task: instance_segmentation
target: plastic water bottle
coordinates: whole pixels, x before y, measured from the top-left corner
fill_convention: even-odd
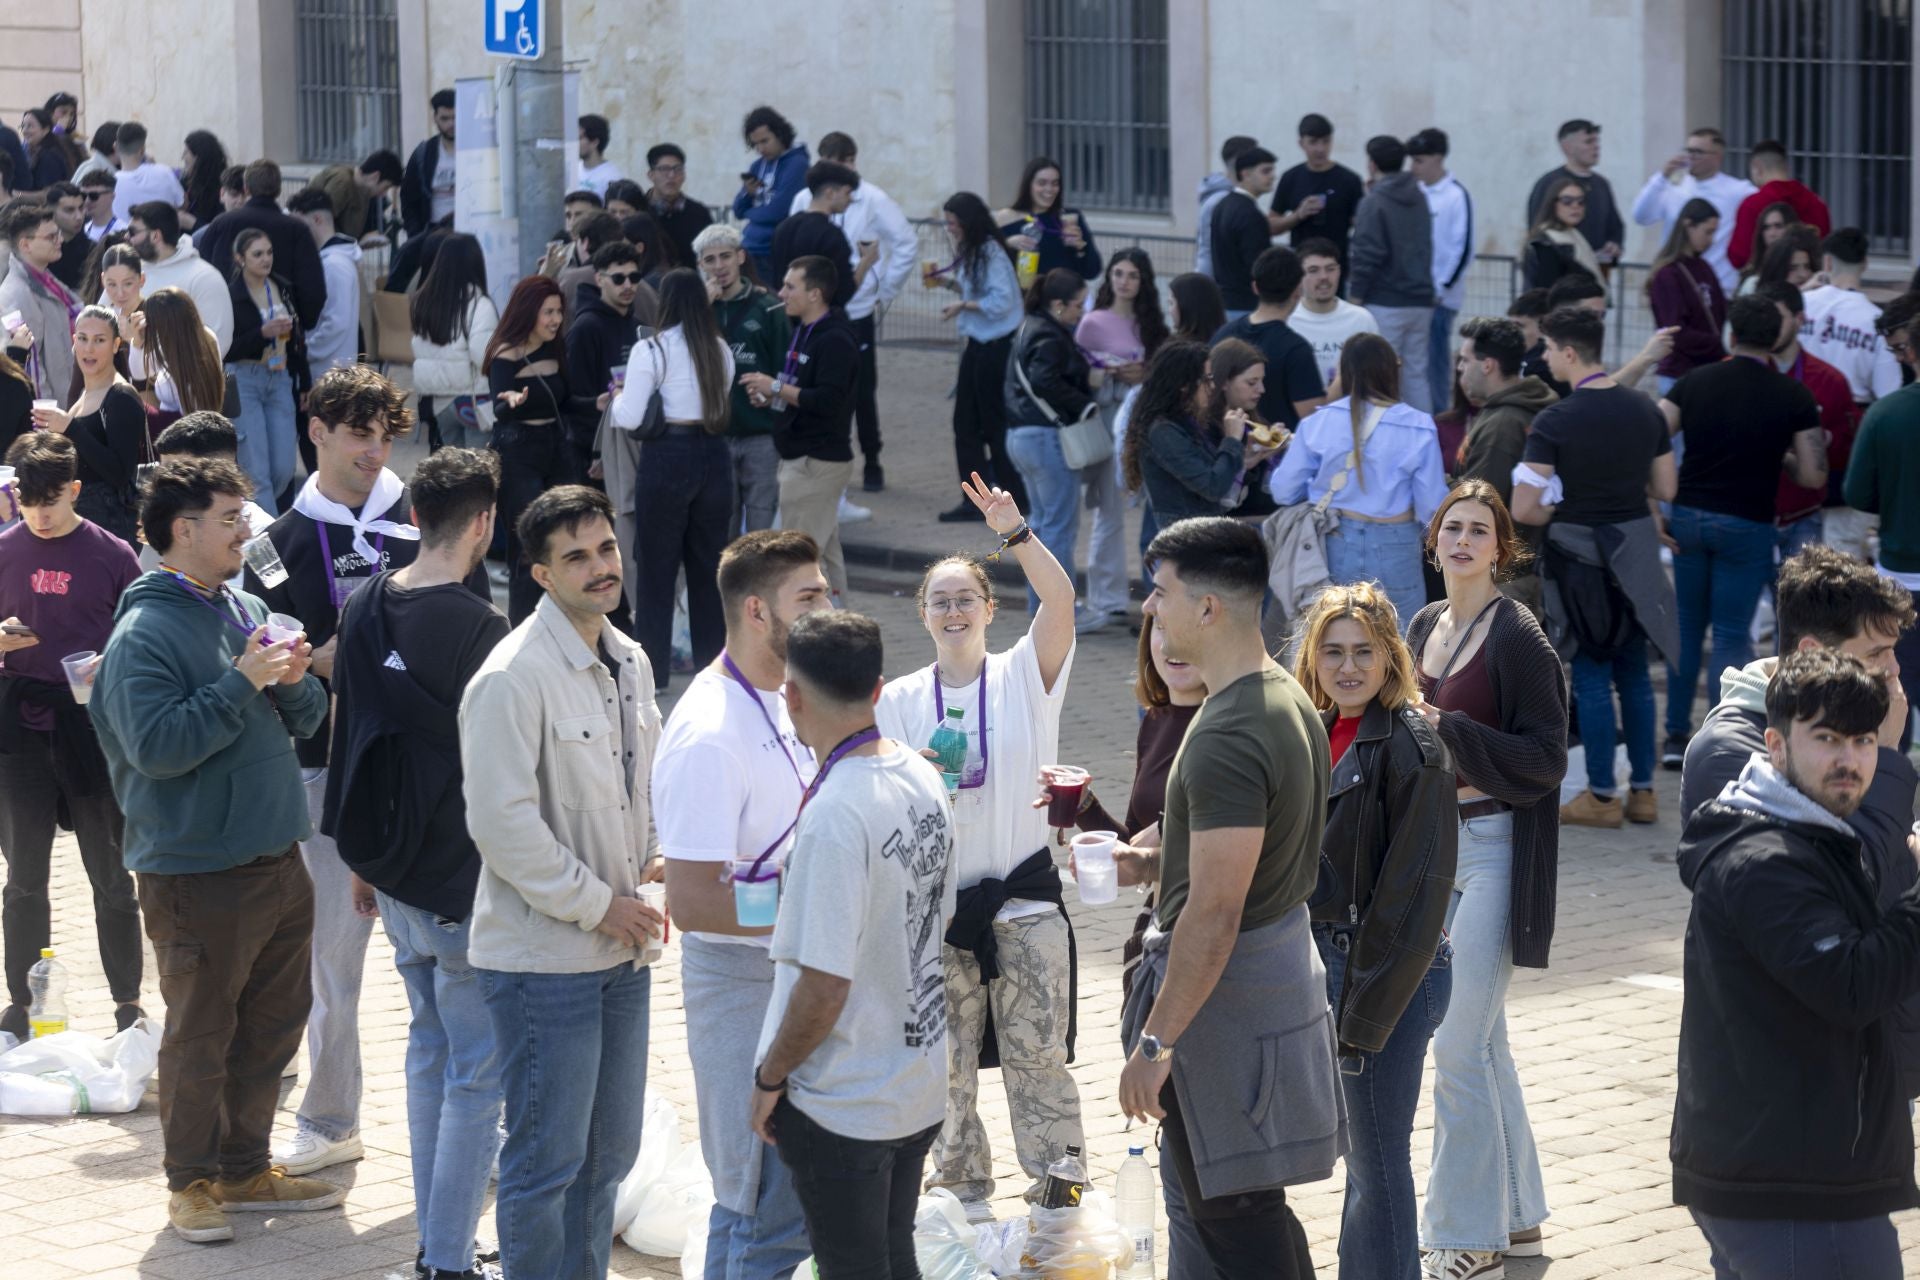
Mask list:
[[[1081,1147],[1068,1146],[1064,1155],[1049,1166],[1043,1193],[1042,1207],[1050,1209],[1072,1208],[1080,1206],[1087,1176],[1081,1157]]]
[[[31,967],[28,979],[31,1001],[29,1015],[31,1034],[34,1039],[68,1030],[68,1017],[65,996],[67,978],[64,968],[56,961],[54,949],[48,947],[41,950],[41,959]]]
[[[1128,1157],[1119,1169],[1115,1189],[1115,1206],[1120,1229],[1133,1243],[1132,1259],[1116,1273],[1124,1280],[1153,1280],[1155,1273],[1156,1190],[1154,1172],[1144,1157],[1144,1147],[1130,1147]]]
[[[936,729],[928,745],[935,754],[937,763],[943,772],[943,780],[950,793],[957,790],[967,759],[968,742],[964,724],[964,711],[959,708],[948,708],[942,722]]]

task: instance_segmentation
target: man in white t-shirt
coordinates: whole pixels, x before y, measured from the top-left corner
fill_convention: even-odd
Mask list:
[[[129,121],[120,125],[116,137],[116,152],[120,167],[114,189],[113,216],[124,225],[134,206],[151,201],[161,201],[177,209],[186,202],[185,192],[173,170],[148,158],[146,154],[147,129],[137,122]]]
[[[1702,255],[1721,282],[1724,293],[1730,300],[1739,284],[1739,271],[1729,262],[1728,251],[1741,203],[1758,190],[1750,181],[1722,170],[1726,143],[1719,128],[1703,127],[1688,134],[1684,151],[1667,159],[1659,171],[1650,176],[1633,203],[1630,216],[1641,227],[1662,223],[1662,238],[1669,234],[1686,203],[1693,198],[1707,199],[1719,212],[1719,226],[1707,251]]]
[[[1299,246],[1298,252],[1305,274],[1301,303],[1288,319],[1289,327],[1312,346],[1324,383],[1330,388],[1337,373],[1341,349],[1349,338],[1359,333],[1379,333],[1377,322],[1369,311],[1338,296],[1342,272],[1337,247],[1327,239],[1310,239]]]
[[[1864,405],[1900,389],[1902,382],[1898,361],[1877,332],[1882,308],[1868,300],[1860,288],[1868,251],[1867,236],[1857,228],[1840,228],[1823,241],[1824,271],[1830,283],[1805,290],[1801,343],[1809,353],[1838,369],[1846,378],[1856,404]]]
[[[777,973],[755,1056],[752,1128],[777,1150],[794,1179],[820,1273],[827,1275],[872,1274],[877,1263],[889,1263],[893,1275],[917,1274],[911,1217],[898,1209],[917,1202],[927,1153],[943,1123],[947,1096],[947,1002],[941,939],[956,905],[950,812],[938,772],[907,743],[882,737],[874,724],[882,679],[883,649],[878,624],[858,614],[834,610],[798,620],[788,643],[786,691],[794,726],[819,761],[820,772],[798,827],[771,948]]]
[[[604,116],[587,114],[579,117],[577,124],[578,167],[579,177],[575,185],[578,189],[590,191],[604,198],[610,184],[625,177],[620,168],[605,158],[604,152],[610,140],[610,125]]]
[[[727,864],[765,859],[773,868],[784,862],[805,787],[815,774],[815,760],[796,736],[782,696],[789,627],[804,614],[831,607],[815,541],[798,531],[760,531],[735,540],[722,555],[717,576],[728,626],[723,658],[694,677],[666,724],[653,776],[654,814],[664,856],[671,914],[683,931],[682,981],[689,1054],[694,1069],[702,1153],[713,1180],[715,1203],[710,1216],[707,1254],[717,1273],[743,1280],[772,1280],[793,1270],[810,1252],[804,1220],[788,1169],[768,1154],[749,1128],[750,1079],[747,1069],[774,989],[775,969],[767,951],[772,928],[739,925]]]

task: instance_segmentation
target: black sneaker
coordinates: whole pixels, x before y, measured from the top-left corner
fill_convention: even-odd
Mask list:
[[[1665,740],[1662,752],[1662,768],[1671,771],[1678,771],[1682,769],[1689,738],[1684,736],[1668,735]]]
[[[424,1246],[417,1250],[414,1271],[416,1280],[434,1280],[435,1275],[446,1278],[462,1276],[473,1277],[477,1280],[498,1280],[502,1273],[498,1266],[500,1255],[498,1248],[486,1249],[476,1240],[474,1247],[475,1252],[472,1266],[465,1272],[452,1272],[428,1268],[424,1262]]]
[[[884,469],[878,462],[869,461],[864,464],[863,485],[863,491],[871,493],[883,492],[885,488]]]
[[[964,501],[954,508],[939,513],[937,520],[942,523],[984,522],[984,515],[969,501]]]

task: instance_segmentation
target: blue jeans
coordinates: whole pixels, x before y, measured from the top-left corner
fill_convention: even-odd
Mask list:
[[[1734,1219],[1710,1215],[1693,1208],[1691,1214],[1710,1246],[1714,1280],[1899,1280],[1903,1273],[1900,1245],[1896,1229],[1888,1216],[1839,1221]]]
[[[1346,1183],[1338,1251],[1340,1280],[1419,1280],[1420,1264],[1414,1189],[1410,1160],[1410,1141],[1421,1088],[1428,1042],[1445,1017],[1452,987],[1452,951],[1445,936],[1422,982],[1381,1051],[1342,1056],[1340,1077],[1349,1115],[1352,1148],[1345,1160]],[[1343,989],[1345,961],[1354,936],[1352,931],[1316,923],[1312,931],[1327,972],[1329,1002],[1337,1007]]]
[[[1680,651],[1670,664],[1665,732],[1671,737],[1685,737],[1690,733],[1692,704],[1702,665],[1704,637],[1711,626],[1712,656],[1707,671],[1708,708],[1719,702],[1721,670],[1743,667],[1752,660],[1751,625],[1761,595],[1774,582],[1776,533],[1774,525],[1675,504],[1668,531],[1680,548],[1673,558]]]
[[[1455,376],[1453,354],[1453,326],[1459,312],[1455,310],[1435,305],[1430,331],[1429,372],[1428,378],[1429,390],[1433,402],[1430,413],[1437,414],[1447,411],[1452,405]]]
[[[1342,517],[1337,528],[1324,541],[1332,582],[1343,585],[1372,580],[1388,594],[1398,615],[1399,628],[1403,636],[1414,615],[1426,602],[1426,589],[1422,566],[1423,527],[1413,520],[1387,525]]]
[[[1610,661],[1601,662],[1577,651],[1571,662],[1571,681],[1588,770],[1589,789],[1600,798],[1616,794],[1614,690],[1619,690],[1621,718],[1629,756],[1631,789],[1651,789],[1655,765],[1655,705],[1648,665],[1647,638],[1638,630]]]
[[[244,362],[227,366],[236,379],[240,412],[234,424],[238,437],[237,461],[256,491],[252,497],[270,514],[278,515],[278,497],[293,480],[297,460],[296,411],[291,374],[285,369],[273,370],[258,362]]]
[[[1504,1005],[1513,969],[1511,944],[1512,814],[1502,813],[1460,821],[1457,871],[1446,927],[1453,948],[1452,991],[1447,1013],[1433,1040],[1433,1154],[1421,1224],[1421,1247],[1505,1251],[1511,1233],[1539,1225],[1549,1216],[1538,1157],[1508,1039]]]
[[[762,1155],[758,1179],[759,1197],[753,1214],[739,1212],[715,1201],[709,1215],[704,1280],[771,1280],[789,1275],[810,1252],[804,1214],[790,1168],[770,1150]]]
[[[1012,426],[1006,433],[1006,452],[1021,476],[1032,509],[1026,515],[1036,537],[1057,559],[1070,576],[1073,572],[1075,543],[1078,529],[1080,476],[1067,466],[1059,440],[1059,430],[1051,426]],[[1030,586],[1027,591],[1029,612],[1038,611],[1038,595]]]
[[[379,908],[412,1009],[407,1052],[407,1103],[416,1215],[426,1266],[457,1273],[472,1267],[473,1245],[496,1149],[502,1089],[494,1047],[494,1030],[477,973],[468,962],[469,923],[446,920],[377,892]]]
[[[598,1280],[606,1275],[612,1239],[615,1191],[638,1157],[645,1096],[651,969],[624,964],[589,973],[553,974],[479,970],[494,1031],[504,1091],[507,1130],[496,1197],[496,1222],[503,1270],[509,1275]]]

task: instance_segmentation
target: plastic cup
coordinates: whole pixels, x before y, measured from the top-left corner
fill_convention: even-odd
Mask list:
[[[56,412],[60,410],[60,402],[55,399],[35,399],[32,403],[32,410],[37,413],[41,411]]]
[[[758,928],[771,927],[776,923],[779,895],[779,871],[769,864],[762,865],[756,873],[753,862],[737,862],[732,865],[731,875],[734,892],[737,924],[743,928]]]
[[[938,287],[939,279],[940,265],[937,260],[924,260],[922,266],[923,286],[929,288]]]
[[[1079,888],[1080,899],[1086,905],[1102,905],[1115,901],[1118,893],[1118,875],[1114,852],[1118,836],[1114,831],[1100,831],[1077,834],[1071,842],[1075,878]]]
[[[289,615],[280,613],[270,613],[266,623],[267,641],[275,644],[284,643],[291,646],[297,643],[304,629],[300,620]]]
[[[68,655],[61,660],[70,688],[77,704],[85,705],[89,702],[94,681],[100,661],[100,655],[95,651],[87,650]]]
[[[289,576],[270,537],[264,532],[243,544],[242,550],[245,561],[266,588],[273,589],[285,582]]]
[[[16,469],[11,466],[0,465],[0,486],[9,486],[14,483],[16,476]]]
[[[1048,765],[1044,770],[1052,796],[1047,815],[1048,825],[1063,829],[1075,826],[1084,789],[1090,779],[1088,771],[1082,768],[1066,765]]]
[[[636,896],[640,901],[665,915],[667,914],[666,889],[664,884],[655,882],[642,885],[636,890]],[[671,934],[669,925],[658,938],[651,939],[642,950],[640,962],[649,965],[664,956],[665,944]]]

